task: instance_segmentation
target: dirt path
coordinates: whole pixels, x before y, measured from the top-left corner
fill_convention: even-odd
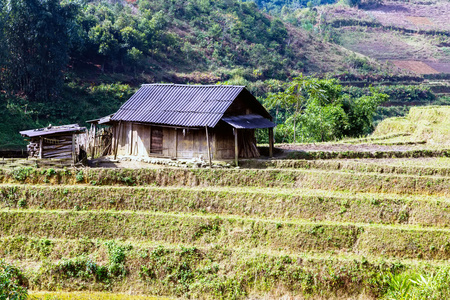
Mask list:
[[[278,145],[275,147],[287,151],[307,151],[305,152],[314,151],[338,152],[349,151],[359,152],[392,151],[408,151],[412,150],[423,149],[423,145],[388,145],[366,144],[319,144],[284,144]]]

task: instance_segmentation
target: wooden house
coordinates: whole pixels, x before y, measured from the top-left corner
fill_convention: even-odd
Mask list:
[[[80,151],[83,141],[80,135],[86,132],[86,127],[81,127],[77,124],[71,124],[73,125],[53,126],[49,125],[48,127],[23,131],[20,132],[21,135],[29,139],[29,144],[27,147],[29,157],[43,159],[47,158],[58,159],[65,159],[72,160],[75,164],[79,159]]]
[[[273,150],[273,130],[275,126],[270,115],[251,93],[243,86],[209,85],[145,84],[111,116],[110,121],[113,127],[113,149],[114,155],[153,156],[180,158],[230,159],[259,157],[259,153],[256,146],[255,129],[267,128],[269,132],[270,148],[271,155]]]

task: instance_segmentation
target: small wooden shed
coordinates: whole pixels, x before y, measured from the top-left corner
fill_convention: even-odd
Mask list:
[[[78,160],[78,157],[80,153],[80,148],[83,142],[79,135],[86,133],[86,127],[81,127],[77,124],[70,124],[72,125],[53,126],[49,125],[48,127],[23,131],[20,132],[21,135],[29,139],[29,143],[27,149],[29,157],[39,158],[43,159],[47,158],[58,159],[71,159],[75,164]]]
[[[259,153],[256,146],[255,129],[267,128],[269,132],[270,154],[273,150],[273,129],[275,125],[270,114],[244,86],[210,85],[144,84],[110,119],[113,129],[113,151],[115,155],[154,156],[177,158],[191,158],[202,157],[212,159],[230,159],[259,157]]]

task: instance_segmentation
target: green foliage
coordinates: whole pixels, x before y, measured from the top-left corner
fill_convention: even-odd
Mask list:
[[[383,0],[348,0],[344,1],[349,5],[352,6],[356,6],[361,8],[366,7],[373,6],[377,6],[382,4]]]
[[[94,85],[80,84],[75,82],[71,82],[65,85],[61,94],[65,100],[61,102],[52,102],[48,103],[38,102],[29,102],[24,98],[0,95],[0,125],[2,129],[0,132],[0,148],[20,148],[25,146],[25,142],[18,132],[22,130],[44,127],[50,124],[59,125],[77,123],[82,124],[87,120],[97,118],[115,112],[136,90],[128,85],[118,83]]]
[[[275,133],[276,142],[297,142],[299,135],[302,142],[328,141],[342,138],[346,136],[351,136],[355,137],[370,133],[373,129],[373,116],[379,104],[388,101],[388,96],[374,89],[370,89],[370,94],[353,99],[343,93],[342,88],[335,79],[320,79],[304,76],[295,78],[285,91],[274,94],[270,94],[265,102],[275,113],[278,126]],[[281,111],[282,118],[279,117]]]
[[[127,275],[127,269],[125,266],[126,251],[131,250],[132,246],[125,246],[117,244],[115,241],[110,241],[103,244],[106,246],[108,255],[108,262],[105,266],[97,263],[89,257],[85,255],[78,256],[70,259],[64,259],[60,262],[50,267],[47,273],[60,276],[65,279],[75,278],[79,278],[87,280],[91,280],[94,279],[100,282],[108,283],[113,279],[123,277]]]
[[[48,177],[49,177],[56,174],[56,172],[53,168],[49,168],[48,170],[47,168],[46,175]]]
[[[330,104],[322,106],[315,102],[311,102],[307,107],[304,114],[302,116],[301,131],[303,139],[309,141],[327,141],[342,138],[349,127],[349,119],[341,105]]]
[[[18,207],[22,208],[26,208],[27,207],[27,203],[26,199],[23,198],[19,200],[18,203]]]
[[[388,118],[395,117],[402,117],[407,116],[411,107],[412,106],[408,106],[404,105],[406,106],[390,106],[384,107],[386,106],[380,106],[378,107],[374,116],[374,124],[376,125],[381,121]]]
[[[103,281],[107,278],[107,272],[105,267],[100,266],[88,257],[84,255],[69,259],[64,259],[59,262],[47,272],[60,275],[64,279],[73,278],[90,279],[94,278],[98,280]]]
[[[59,0],[24,0],[10,1],[2,0],[0,3],[1,7],[0,16],[2,20],[0,29],[3,39],[2,46],[6,54],[4,60],[0,62],[2,82],[9,91],[27,95],[30,101],[45,101],[54,100],[59,93],[63,83],[63,71],[67,66],[70,41],[70,32],[71,23],[77,11],[77,6],[72,4],[61,5]]]
[[[344,97],[344,108],[347,112],[348,117],[349,121],[349,126],[345,133],[346,136],[352,136],[354,137],[364,135],[371,133],[374,129],[373,122],[373,117],[375,113],[377,108],[380,104],[388,101],[389,97],[388,95],[378,92],[374,89],[371,90],[371,95],[366,95],[355,99],[351,99],[348,97]]]
[[[259,68],[264,76],[287,77],[282,71],[283,67],[295,65],[292,55],[285,53],[286,47],[285,43],[288,33],[284,23],[277,19],[270,19],[260,12],[254,3],[248,2],[242,3],[224,0],[214,1],[191,1],[187,3],[183,1],[139,0],[135,6],[119,3],[113,4],[109,1],[92,1],[84,5],[77,19],[77,32],[71,54],[74,59],[82,61],[86,56],[100,63],[103,71],[107,69],[114,71],[119,68],[123,70],[148,70],[152,61],[163,61],[180,64],[196,62],[207,65],[232,67],[243,65]],[[187,32],[172,32],[173,23],[183,31],[188,28]]]
[[[83,182],[84,180],[84,174],[82,170],[81,170],[76,174],[76,178],[75,176],[77,182]]]
[[[257,4],[259,8],[263,9],[273,14],[279,15],[285,15],[291,12],[293,12],[299,9],[308,7],[309,8],[320,5],[331,4],[336,3],[338,0],[285,0],[281,1],[277,0],[250,0]]]
[[[367,57],[365,57],[357,56],[357,55],[353,53],[346,58],[346,63],[347,63],[349,67],[362,71],[362,73],[366,73],[374,71],[373,67],[370,63]]]
[[[29,104],[24,99],[14,96],[7,96],[1,92],[0,97],[0,126],[2,129],[0,132],[0,148],[5,149],[21,149],[25,144],[23,137],[18,133],[19,131],[38,127],[35,120],[33,118],[34,111],[29,108]]]
[[[110,241],[112,242],[106,242],[105,244],[107,247],[109,259],[109,263],[107,268],[108,270],[108,274],[110,277],[117,276],[125,276],[127,272],[127,271],[124,264],[126,255],[125,251],[128,249],[124,246],[116,244],[114,241]]]
[[[432,273],[422,273],[411,271],[400,273],[395,275],[389,274],[388,289],[383,299],[396,300],[432,299],[434,300],[447,299],[450,295],[450,288],[448,284],[450,277],[450,267],[441,267]]]
[[[0,260],[0,300],[18,300],[27,299],[28,292],[26,287],[27,281],[26,279],[20,270],[14,266],[7,263],[3,260]]]
[[[429,87],[421,85],[384,85],[376,87],[380,93],[387,94],[390,98],[390,103],[399,105],[400,104],[429,104],[436,100],[436,96],[432,92]],[[348,94],[353,97],[360,97],[370,94],[370,88],[361,88],[353,86],[343,88],[344,92]]]
[[[30,167],[21,167],[13,170],[12,173],[13,178],[17,180],[18,181],[22,182],[26,180],[28,176],[29,176],[35,171],[34,168]]]

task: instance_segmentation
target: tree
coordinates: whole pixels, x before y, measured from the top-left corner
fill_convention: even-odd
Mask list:
[[[294,79],[286,89],[285,91],[274,94],[270,94],[266,102],[270,109],[276,109],[276,120],[279,121],[278,116],[280,108],[285,114],[285,124],[280,128],[287,135],[293,134],[292,142],[297,142],[298,135],[302,137],[302,141],[308,141],[313,142],[318,141],[323,142],[342,138],[346,136],[358,136],[370,133],[373,129],[373,116],[378,105],[388,100],[388,96],[372,89],[370,95],[365,95],[355,99],[343,95],[342,88],[336,79],[321,79],[300,76]],[[287,126],[292,123],[291,127]]]
[[[118,55],[119,49],[119,42],[116,37],[116,32],[112,25],[111,21],[106,20],[101,24],[99,24],[89,30],[89,38],[92,42],[98,46],[98,53],[103,56],[102,68],[102,72],[104,72],[105,63],[109,58],[112,59]]]
[[[351,136],[358,136],[368,134],[373,131],[373,117],[378,106],[383,103],[389,101],[389,96],[385,94],[379,92],[373,88],[371,88],[370,95],[364,95],[361,97],[352,100],[349,96],[344,97],[343,102],[343,106],[348,116],[349,120],[349,126],[346,131],[344,135]]]
[[[297,140],[297,123],[299,120],[301,114],[306,105],[308,98],[311,97],[317,99],[321,99],[324,97],[323,92],[320,88],[319,84],[314,78],[306,77],[302,76],[296,77],[285,91],[277,94],[273,95],[271,100],[272,106],[279,106],[287,111],[291,112],[290,117],[285,120],[289,123],[293,123],[294,134],[294,142],[298,141]]]
[[[348,117],[342,107],[341,103],[333,103],[322,106],[319,102],[314,101],[309,103],[301,117],[302,135],[306,140],[323,142],[341,138],[343,137],[348,126]]]
[[[1,13],[4,21],[1,30],[4,37],[4,45],[7,54],[3,63],[3,78],[8,89],[13,92],[24,93],[32,101],[40,101],[52,99],[59,94],[63,81],[63,74],[68,62],[68,53],[70,45],[69,27],[78,7],[73,4],[61,5],[58,0],[1,0],[2,6]]]

